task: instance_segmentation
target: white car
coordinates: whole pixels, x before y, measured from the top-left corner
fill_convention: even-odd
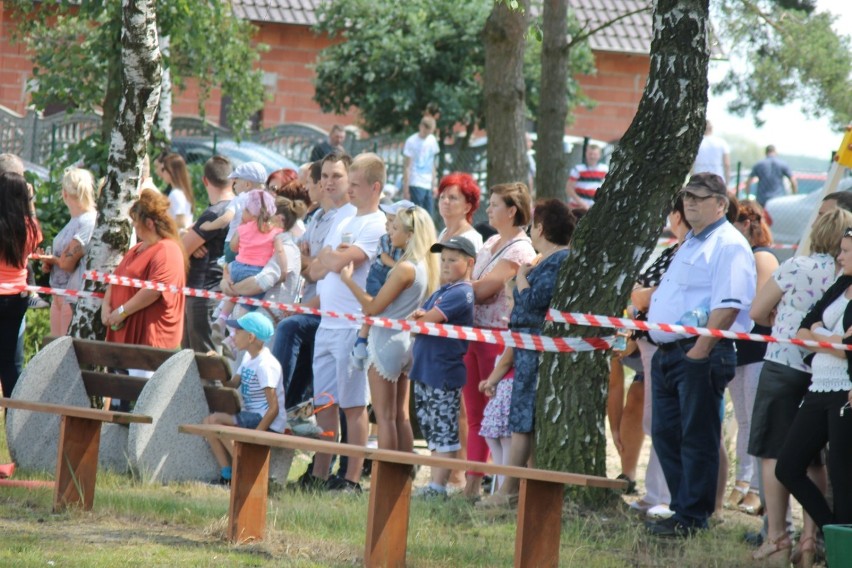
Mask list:
[[[786,195],[770,199],[767,203],[765,208],[771,221],[771,230],[775,244],[798,244],[803,237],[806,230],[806,226],[812,214],[819,207],[824,192],[820,189],[807,194]],[[847,191],[852,189],[852,178],[843,178],[838,185],[837,191]]]

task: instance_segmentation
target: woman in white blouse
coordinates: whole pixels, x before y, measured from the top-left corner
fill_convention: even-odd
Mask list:
[[[160,157],[156,163],[158,176],[168,185],[166,193],[170,203],[169,214],[174,218],[181,233],[191,227],[193,223],[194,198],[191,180],[187,166],[182,156],[175,153],[169,153]]]

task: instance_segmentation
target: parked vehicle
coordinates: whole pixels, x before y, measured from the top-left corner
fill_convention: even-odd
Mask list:
[[[787,195],[774,198],[768,201],[765,208],[771,221],[770,227],[776,244],[798,244],[803,237],[807,229],[806,225],[813,213],[819,206],[823,196],[822,187],[810,193],[799,193],[795,195]],[[852,190],[852,178],[845,178],[839,182],[837,191],[847,191]]]
[[[238,141],[228,138],[194,137],[175,137],[172,142],[172,150],[183,156],[188,164],[202,164],[215,154],[220,154],[229,158],[235,166],[252,160],[261,163],[266,169],[268,173],[284,168],[298,170],[298,165],[269,147],[250,141]]]

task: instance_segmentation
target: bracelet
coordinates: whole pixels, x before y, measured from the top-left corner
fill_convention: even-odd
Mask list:
[[[121,319],[125,319],[131,314],[127,314],[124,306],[122,303],[117,309],[118,314],[123,317]]]

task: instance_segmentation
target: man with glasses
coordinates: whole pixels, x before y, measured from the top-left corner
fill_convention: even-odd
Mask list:
[[[655,331],[650,331],[650,338],[659,348],[652,360],[653,410],[652,439],[672,495],[671,508],[675,513],[671,518],[647,525],[650,533],[665,537],[687,537],[707,527],[708,520],[714,510],[718,472],[723,393],[727,384],[735,374],[736,354],[732,340]],[[652,297],[648,318],[649,323],[679,323],[686,313],[699,316],[699,325],[708,328],[747,332],[751,327],[748,312],[755,293],[756,277],[754,257],[746,240],[725,218],[728,200],[725,182],[717,174],[699,173],[692,176],[681,192],[684,203],[685,217],[692,227]],[[700,315],[703,311],[706,315],[706,323]]]

